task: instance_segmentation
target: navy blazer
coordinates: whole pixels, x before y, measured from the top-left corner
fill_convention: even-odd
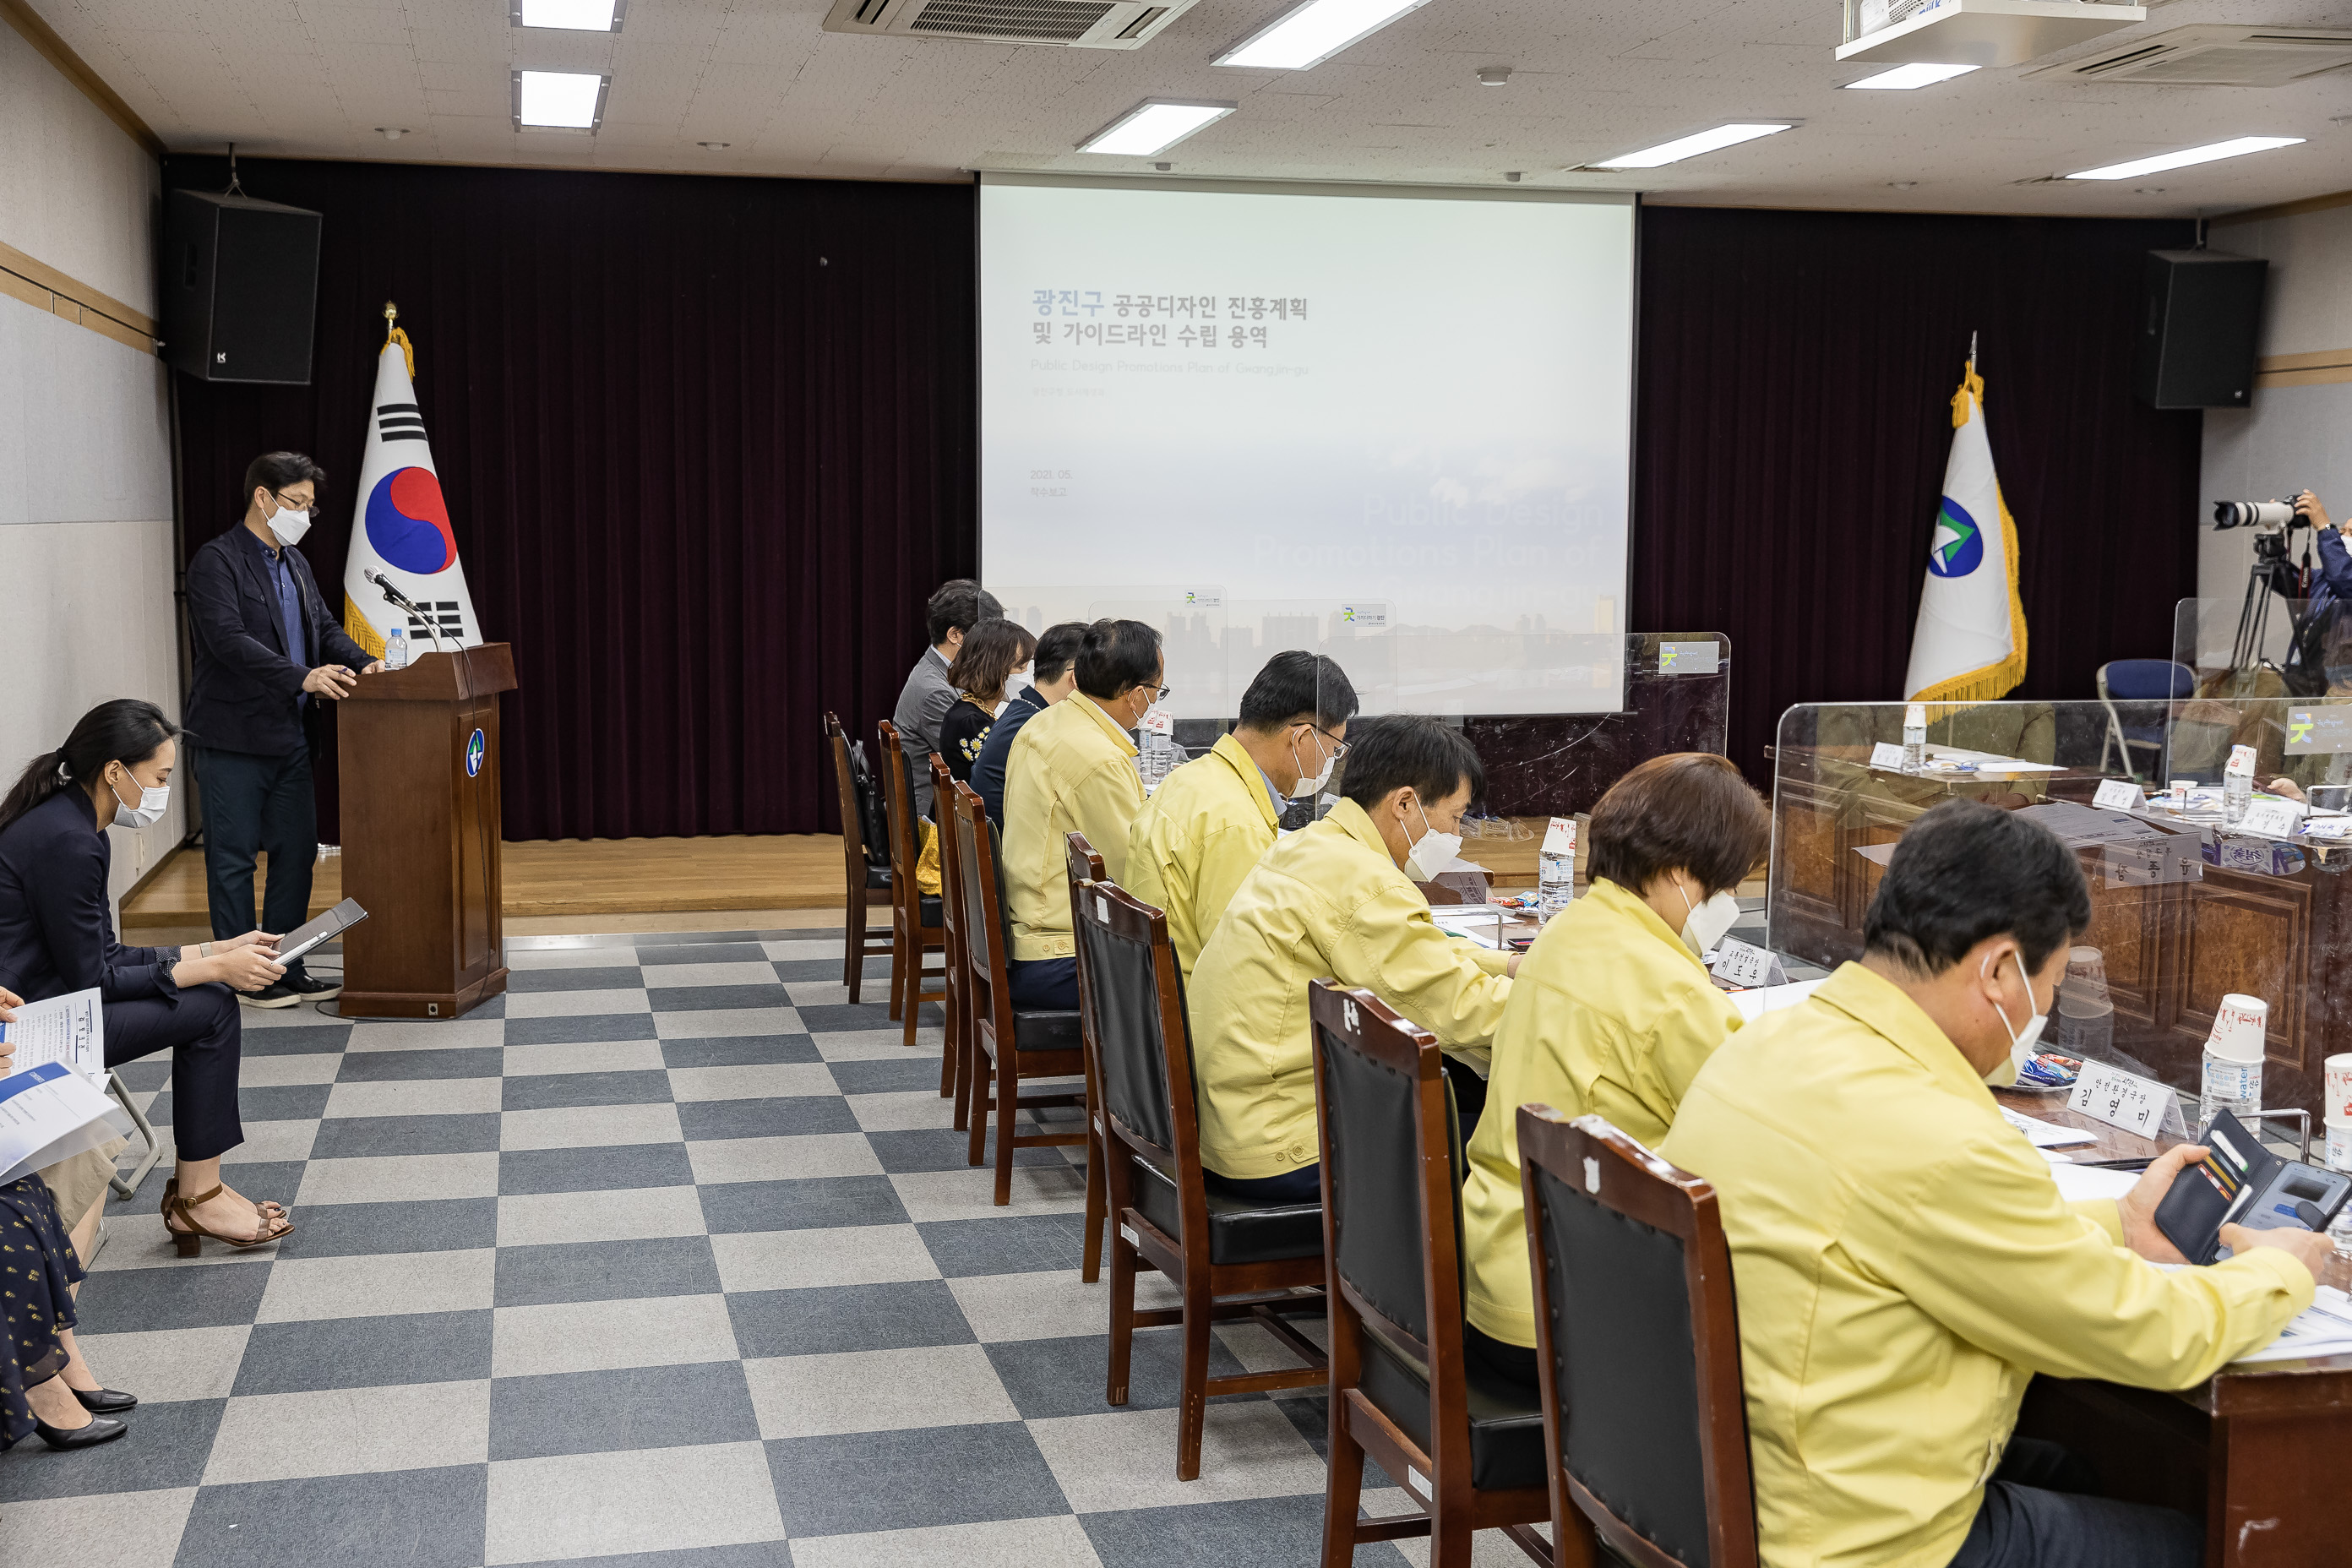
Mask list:
[[[306,744],[297,698],[310,669],[331,662],[358,670],[372,658],[347,635],[323,601],[306,559],[293,547],[284,549],[301,605],[305,647],[289,650],[277,597],[260,549],[241,522],[196,550],[184,578],[194,674],[183,721],[201,748],[284,757]]]
[[[170,974],[180,955],[178,948],[127,948],[117,941],[107,894],[111,848],[107,832],[96,827],[91,799],[81,784],[71,784],[0,831],[0,984],[30,1002],[96,987],[108,1003],[147,997],[176,998],[179,992]]]

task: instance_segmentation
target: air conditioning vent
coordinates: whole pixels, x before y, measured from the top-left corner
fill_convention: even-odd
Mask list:
[[[2031,76],[2105,83],[2130,82],[2178,86],[2276,87],[2352,64],[2352,30],[2199,25],[2178,28],[2105,52],[2025,73]]]
[[[1137,0],[836,0],[823,25],[827,31],[1095,48],[1134,49],[1150,41],[1198,0],[1164,0],[1163,4]]]

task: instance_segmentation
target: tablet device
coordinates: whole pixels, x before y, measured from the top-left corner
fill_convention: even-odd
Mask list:
[[[368,918],[367,912],[354,900],[345,899],[328,910],[282,937],[275,960],[282,966],[300,958],[323,942],[333,939],[351,927]]]

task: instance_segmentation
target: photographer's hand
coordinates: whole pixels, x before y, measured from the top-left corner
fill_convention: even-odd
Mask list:
[[[2334,526],[2321,499],[2314,492],[2303,490],[2294,499],[2295,512],[2313,527],[2325,530]],[[2352,532],[2352,520],[2347,520],[2346,531]]]

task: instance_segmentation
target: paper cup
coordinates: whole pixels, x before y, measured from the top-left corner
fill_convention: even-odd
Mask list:
[[[2234,1062],[2260,1063],[2264,1057],[2269,1005],[2261,998],[2233,993],[2223,996],[2205,1047],[2210,1055]]]
[[[2324,1118],[2331,1126],[2340,1120],[2352,1125],[2352,1052],[2327,1057],[2324,1061],[2325,1089]]]
[[[2352,1121],[2341,1121],[2331,1118],[2326,1121],[2324,1162],[2331,1170],[2352,1171]]]

